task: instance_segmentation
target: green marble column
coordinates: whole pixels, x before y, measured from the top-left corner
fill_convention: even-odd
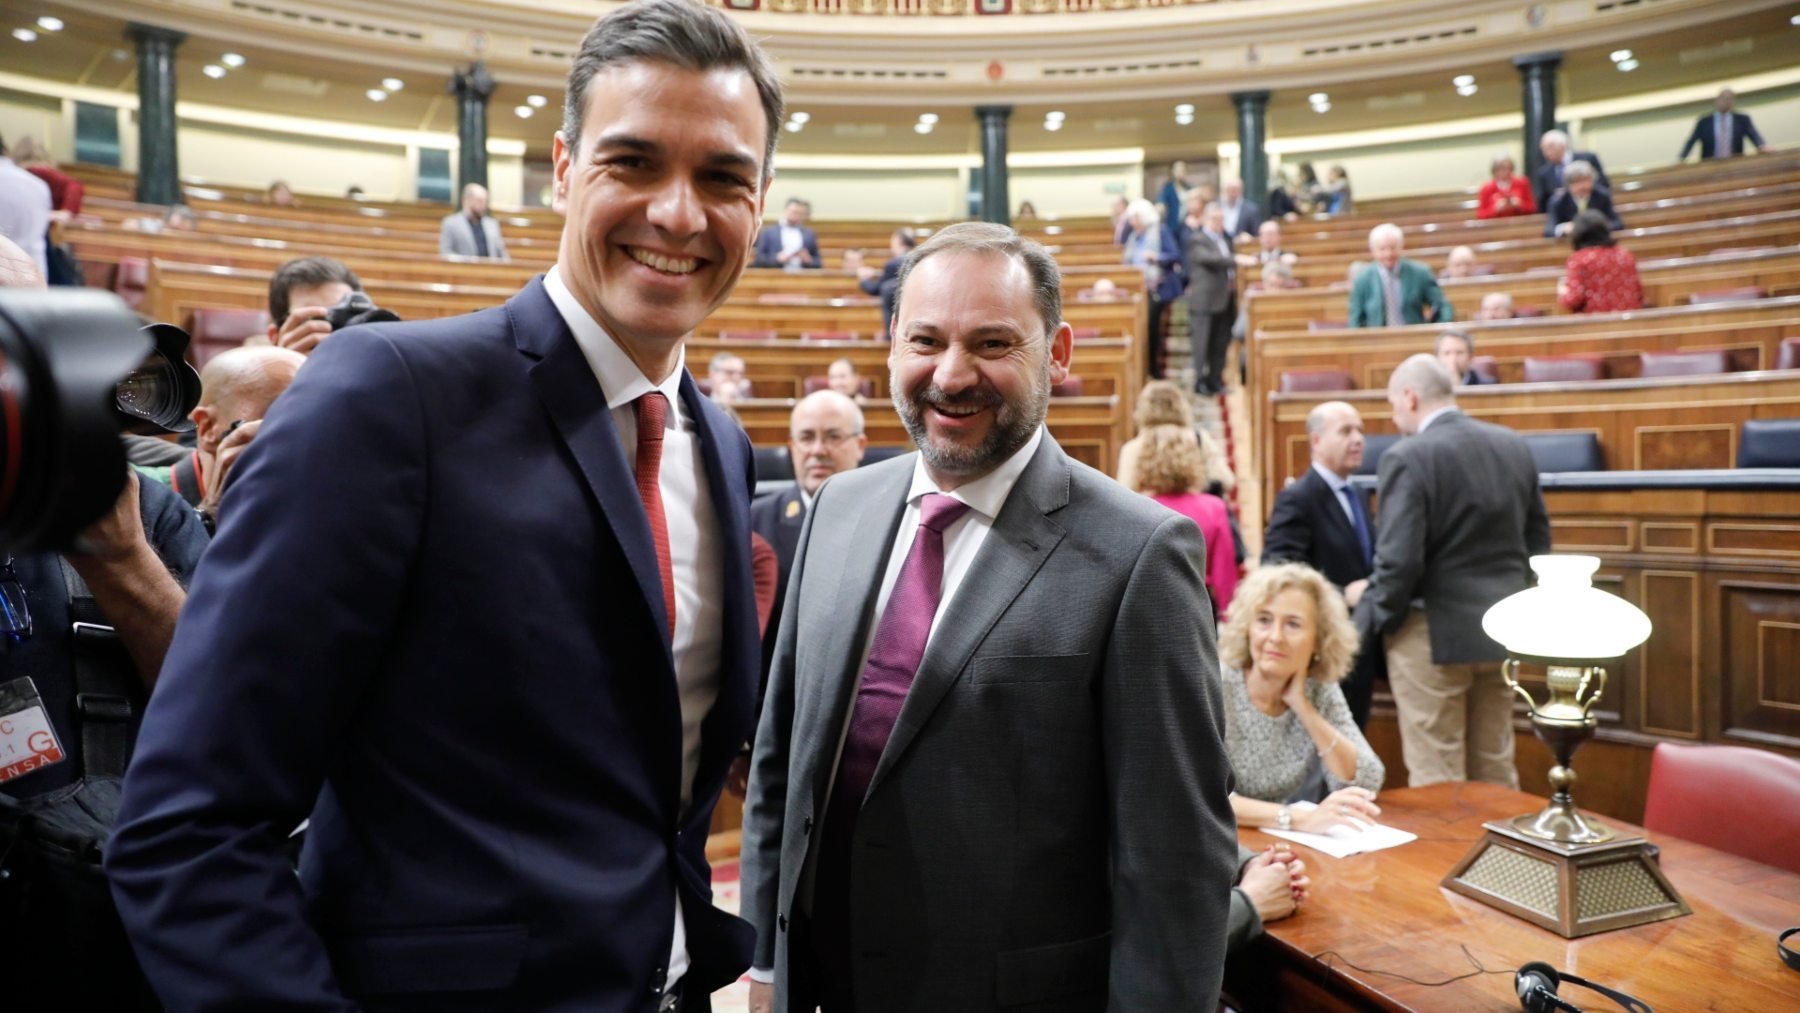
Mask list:
[[[176,128],[176,49],[186,38],[185,33],[149,25],[134,23],[129,26],[129,34],[135,43],[137,52],[139,105],[137,119],[139,136],[136,198],[140,203],[162,205],[183,203],[179,174]]]

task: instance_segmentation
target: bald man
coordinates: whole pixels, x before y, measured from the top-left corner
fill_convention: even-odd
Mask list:
[[[1513,745],[1512,699],[1499,670],[1507,652],[1482,630],[1482,617],[1496,602],[1529,586],[1529,557],[1551,551],[1550,527],[1535,464],[1522,438],[1509,429],[1470,418],[1457,408],[1452,376],[1433,354],[1410,356],[1392,375],[1387,392],[1394,422],[1405,438],[1382,454],[1378,468],[1381,523],[1377,534],[1374,573],[1356,612],[1367,643],[1384,633],[1389,681],[1396,704],[1409,785],[1413,788],[1446,781],[1478,780],[1518,787]]]
[[[488,190],[479,184],[471,183],[463,187],[461,211],[442,219],[440,231],[440,253],[445,256],[479,257],[505,261],[510,260],[498,223],[488,212]]]
[[[271,404],[288,388],[306,358],[294,350],[272,346],[248,346],[227,350],[211,358],[201,371],[202,397],[190,416],[196,424],[197,449],[173,467],[168,480],[177,493],[209,519],[214,517],[230,467],[251,439]],[[232,437],[229,449],[223,445],[228,436]]]

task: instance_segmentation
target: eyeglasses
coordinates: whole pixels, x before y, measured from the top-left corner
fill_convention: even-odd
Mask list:
[[[24,590],[15,573],[13,557],[8,553],[4,565],[0,569],[0,629],[15,643],[20,643],[31,637],[33,632],[33,622],[28,608]]]
[[[860,433],[847,433],[833,430],[829,430],[823,433],[816,433],[809,431],[791,434],[791,439],[795,446],[806,447],[816,444],[826,449],[835,449]]]

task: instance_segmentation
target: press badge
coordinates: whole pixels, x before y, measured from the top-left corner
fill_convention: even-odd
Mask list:
[[[0,684],[0,784],[62,761],[67,758],[56,737],[35,685],[28,676]]]

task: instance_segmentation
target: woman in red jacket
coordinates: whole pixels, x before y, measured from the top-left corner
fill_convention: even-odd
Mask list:
[[[1480,190],[1477,215],[1480,220],[1536,213],[1536,208],[1529,181],[1514,174],[1514,164],[1510,155],[1503,153],[1495,157],[1491,167],[1492,177]]]
[[[1565,276],[1558,284],[1558,296],[1564,306],[1574,312],[1597,313],[1640,309],[1643,305],[1643,293],[1634,256],[1628,251],[1615,246],[1608,221],[1601,212],[1590,210],[1578,214],[1571,227],[1573,253],[1567,262]]]

